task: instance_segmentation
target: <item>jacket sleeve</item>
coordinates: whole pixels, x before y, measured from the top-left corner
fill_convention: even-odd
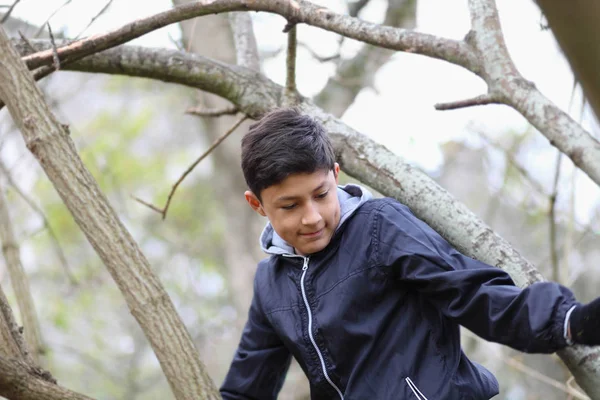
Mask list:
[[[220,389],[221,396],[225,400],[276,399],[285,379],[291,360],[291,354],[273,329],[261,309],[255,279],[254,288],[254,294],[247,320],[240,342],[227,375]]]
[[[565,321],[567,313],[576,303],[574,296],[567,288],[552,282],[539,282],[522,289],[518,288],[506,272],[463,255],[449,245],[444,239],[425,223],[414,216],[405,206],[391,202],[386,204],[376,216],[374,226],[377,243],[378,264],[388,266],[391,274],[409,288],[419,292],[447,317],[465,327],[486,340],[500,343],[525,352],[552,353],[566,346],[565,331]]]

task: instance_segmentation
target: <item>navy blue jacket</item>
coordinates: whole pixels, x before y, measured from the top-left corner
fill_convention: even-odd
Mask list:
[[[254,296],[240,344],[221,390],[224,399],[276,399],[293,355],[310,380],[311,399],[430,399],[489,399],[498,393],[498,382],[488,370],[467,358],[460,348],[459,324],[487,340],[500,343],[525,352],[551,353],[566,346],[564,327],[566,313],[576,303],[571,291],[557,284],[548,282],[534,284],[522,290],[516,287],[507,273],[460,254],[424,222],[416,218],[408,208],[389,198],[365,201],[338,229],[331,242],[325,249],[306,258],[289,254],[273,255],[259,264],[254,283]]]

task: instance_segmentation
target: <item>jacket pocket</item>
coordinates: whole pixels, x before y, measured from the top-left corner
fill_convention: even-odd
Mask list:
[[[419,389],[410,378],[411,377],[405,377],[405,381],[408,386],[418,400],[429,400]]]

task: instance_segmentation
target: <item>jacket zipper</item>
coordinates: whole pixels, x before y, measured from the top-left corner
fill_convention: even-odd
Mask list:
[[[311,342],[319,357],[324,375],[329,384],[334,388],[340,397],[341,400],[344,400],[343,394],[337,386],[333,382],[330,378],[327,372],[323,356],[315,341],[312,331],[312,313],[307,298],[304,284],[304,280],[308,267],[309,257],[302,257],[304,261],[302,270],[303,272],[301,278],[301,289],[304,302],[307,310],[308,316],[308,331]]]
[[[409,377],[406,377],[405,380],[411,390],[416,397],[420,400],[428,400],[426,396],[422,393],[414,383]]]

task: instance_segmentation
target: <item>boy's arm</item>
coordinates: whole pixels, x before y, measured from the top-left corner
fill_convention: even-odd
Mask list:
[[[553,282],[539,282],[522,289],[515,286],[509,275],[501,269],[489,266],[459,253],[425,223],[417,218],[405,207],[396,203],[390,203],[382,208],[375,226],[376,231],[378,261],[380,265],[390,267],[391,274],[400,281],[407,283],[407,287],[422,293],[445,315],[487,340],[501,343],[526,352],[555,352],[570,343],[567,333],[570,318],[574,342],[585,344],[600,344],[600,333],[592,327],[600,315],[600,304],[584,306],[578,304],[570,290]],[[587,333],[577,336],[576,329]]]
[[[227,375],[220,389],[221,397],[226,400],[276,399],[285,379],[291,360],[291,355],[271,326],[261,309],[256,289],[256,279],[255,281],[254,294],[247,321],[237,350]]]

